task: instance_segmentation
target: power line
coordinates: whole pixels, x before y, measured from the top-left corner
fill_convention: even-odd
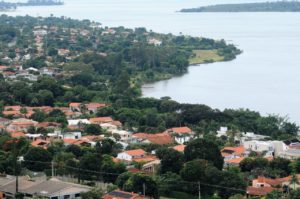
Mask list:
[[[246,190],[235,188],[218,185],[214,184],[210,184],[201,182],[192,182],[181,180],[183,181],[176,181],[176,183],[183,184],[188,184],[197,186],[201,185],[205,186],[212,187],[220,189],[225,189],[229,190],[242,192],[246,192]],[[60,167],[62,167],[77,170],[82,172],[83,171],[96,174],[106,175],[110,175],[117,176],[121,175],[121,173],[116,173],[97,171],[91,170],[74,167],[65,165],[60,165]],[[53,165],[58,165],[57,163],[53,161],[53,162],[32,161],[29,160],[24,160],[24,162],[41,163],[48,164],[50,167],[53,163]],[[171,185],[158,185],[162,187],[164,186],[166,187],[169,186],[175,186],[175,184]]]

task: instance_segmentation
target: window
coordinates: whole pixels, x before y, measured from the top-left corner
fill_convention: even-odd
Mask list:
[[[70,197],[70,195],[66,195],[65,194],[64,199],[69,199]]]

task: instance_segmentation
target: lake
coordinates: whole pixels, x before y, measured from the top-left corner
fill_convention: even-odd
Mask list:
[[[223,38],[227,41],[236,45],[243,50],[243,54],[239,55],[234,61],[201,65],[190,67],[187,74],[167,80],[143,86],[143,96],[159,98],[165,96],[169,96],[173,99],[180,102],[205,104],[217,109],[232,108],[247,108],[258,111],[263,114],[274,113],[282,115],[288,115],[292,120],[300,124],[300,87],[300,61],[299,57],[300,49],[300,13],[181,13],[175,12],[181,9],[212,4],[210,0],[162,0],[66,0],[64,6],[42,7],[23,7],[14,12],[6,13],[12,15],[50,16],[51,13],[57,16],[66,16],[79,19],[89,19],[100,22],[105,26],[145,27],[154,31],[165,33],[182,34],[207,37],[217,39]],[[214,4],[222,3],[261,2],[266,0],[253,1],[237,0],[214,0]]]

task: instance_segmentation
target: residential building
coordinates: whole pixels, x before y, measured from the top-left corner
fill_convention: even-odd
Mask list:
[[[113,191],[108,193],[103,196],[102,195],[102,199],[150,199],[149,197],[143,196],[142,195],[130,192],[127,192],[119,190],[115,190]]]
[[[177,143],[182,144],[183,144],[190,141],[194,136],[195,133],[188,127],[174,127],[176,128],[172,128],[165,131],[165,132],[169,134],[174,138]]]
[[[243,146],[240,146],[236,147],[225,147],[221,150],[221,154],[224,158],[225,161],[237,158],[240,158],[244,156],[246,151],[245,147]]]
[[[173,147],[173,149],[179,152],[185,153],[184,152],[186,145],[177,145]]]
[[[149,143],[161,145],[165,145],[172,144],[174,143],[174,139],[172,138],[170,134],[166,133],[151,134],[145,133],[137,133],[132,135],[133,138],[136,142]]]
[[[119,153],[117,156],[118,159],[128,161],[133,161],[133,159],[140,158],[142,158],[146,156],[146,152],[144,150],[140,149],[136,149],[134,150],[130,150]]]
[[[50,180],[42,179],[37,179],[33,180],[27,177],[28,176],[19,177],[19,193],[26,195],[26,197],[31,198],[36,198],[59,199],[69,199],[73,198],[77,199],[81,199],[81,193],[88,192],[91,188],[87,186],[71,183],[61,181],[55,178],[51,178]],[[0,190],[5,198],[10,198],[15,199],[15,194],[16,189],[15,187],[16,181],[15,177],[11,176],[1,177],[0,183]]]

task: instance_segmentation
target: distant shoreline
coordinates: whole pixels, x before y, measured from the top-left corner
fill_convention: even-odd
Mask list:
[[[188,8],[180,10],[179,12],[300,12],[300,2],[298,1],[277,1],[279,2],[274,2],[254,3],[230,4],[222,4],[209,6],[205,6],[197,8]]]
[[[64,3],[63,1],[49,0],[43,0],[39,1],[35,0],[29,0],[25,3],[16,2],[18,3],[13,3],[3,2],[5,1],[0,2],[0,12],[11,12],[16,11],[18,7],[33,6],[59,6],[64,5]]]

